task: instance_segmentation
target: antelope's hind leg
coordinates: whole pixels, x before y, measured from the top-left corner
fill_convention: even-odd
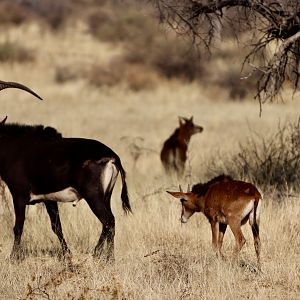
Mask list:
[[[102,224],[102,231],[100,237],[96,246],[94,250],[94,257],[100,257],[104,252],[104,245],[107,241],[107,260],[114,259],[114,247],[115,225],[115,219],[112,213],[110,208],[104,202],[104,196],[100,197],[98,193],[89,192],[85,197],[88,204],[93,212]]]
[[[88,182],[86,182],[82,190],[82,194],[93,212],[103,225],[102,231],[99,239],[94,251],[94,256],[99,257],[103,254],[105,241],[107,244],[107,260],[114,260],[114,247],[115,225],[115,219],[111,210],[110,201],[112,192],[117,178],[118,172],[113,162],[113,159],[105,158],[95,162],[91,162],[87,165],[85,171],[88,175],[87,177]]]
[[[253,235],[254,241],[254,245],[257,258],[259,269],[260,269],[261,264],[260,260],[261,244],[259,233],[259,220],[253,221],[250,217],[249,219]]]
[[[236,245],[234,250],[234,254],[235,258],[237,257],[240,251],[244,245],[246,241],[241,229],[241,220],[237,219],[236,219],[229,221],[229,226],[233,233],[236,241]]]

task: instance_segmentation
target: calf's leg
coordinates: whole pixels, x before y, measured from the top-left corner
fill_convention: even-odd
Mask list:
[[[244,245],[246,241],[241,229],[241,220],[237,219],[234,219],[229,221],[229,225],[234,235],[236,241],[236,245],[234,250],[234,254],[236,258]]]

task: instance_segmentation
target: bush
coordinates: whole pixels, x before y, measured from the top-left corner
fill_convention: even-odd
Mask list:
[[[247,142],[241,145],[238,153],[226,158],[220,155],[219,159],[214,159],[208,163],[207,170],[207,176],[214,176],[221,173],[225,173],[230,175],[234,178],[241,179],[246,179],[257,184],[267,190],[277,190],[279,195],[284,195],[293,191],[300,192],[300,119],[295,123],[289,122],[279,128],[277,132],[267,138],[260,137],[257,139],[250,137]]]
[[[71,9],[71,4],[70,0],[62,0],[58,1],[48,0],[4,0],[0,5],[0,23],[14,24],[18,25],[26,21],[34,19],[40,19],[46,22],[53,29],[60,29],[65,22],[66,18],[70,15]]]
[[[88,19],[89,30],[96,38],[107,42],[122,43],[125,49],[124,55],[124,59],[128,64],[139,65],[145,65],[147,69],[153,69],[161,75],[167,78],[178,77],[187,80],[193,80],[201,76],[201,70],[200,59],[197,51],[190,42],[174,34],[174,32],[168,32],[158,25],[158,21],[151,10],[146,8],[142,11],[137,9],[135,5],[127,3],[126,5],[106,6],[91,14]]]
[[[87,74],[88,82],[93,85],[98,87],[107,86],[115,86],[121,84],[127,85],[129,89],[136,91],[146,89],[155,88],[159,81],[159,75],[152,69],[142,64],[129,64],[125,62],[120,59],[115,59],[110,62],[106,66],[102,65],[94,65]]]
[[[26,0],[21,4],[34,14],[39,17],[47,23],[51,28],[56,30],[61,28],[64,24],[66,20],[67,16],[69,16],[71,11],[71,4],[70,0],[59,0],[61,1],[45,0],[42,1],[38,0]]]
[[[17,42],[13,42],[5,41],[7,42],[0,43],[0,62],[16,62],[20,63],[29,62],[34,60],[34,55],[33,51],[26,48]]]
[[[123,76],[123,72],[124,72],[122,64],[118,64],[116,68],[112,63],[107,64],[109,65],[98,65],[100,64],[93,65],[87,75],[87,79],[90,84],[95,86],[98,87],[107,86],[109,87],[117,85],[121,83]]]
[[[28,11],[18,4],[13,2],[11,0],[9,1],[4,1],[0,3],[0,22],[2,25],[6,24],[10,24],[19,25],[27,21],[30,16],[29,12]]]
[[[81,66],[80,65],[80,69],[72,66],[57,66],[55,70],[54,80],[59,84],[62,84],[67,82],[76,80],[82,77],[84,77],[85,71],[83,67]]]
[[[139,11],[135,9],[134,5],[127,4],[123,5],[119,3],[118,5],[105,6],[91,13],[87,20],[90,32],[98,39],[103,41],[112,42],[117,42],[132,41],[136,36],[141,35],[146,35],[149,31],[151,19]]]
[[[157,70],[158,73],[167,78],[182,78],[180,79],[191,81],[201,77],[202,71],[200,58],[195,48],[182,38],[175,36],[165,36],[162,32],[158,33],[156,31],[151,39],[144,36],[139,36],[130,43],[126,45],[125,59],[130,63],[145,64],[152,67]]]

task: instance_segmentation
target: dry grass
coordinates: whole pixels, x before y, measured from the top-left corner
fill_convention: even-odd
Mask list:
[[[73,253],[73,258],[64,262],[58,261],[55,255],[59,248],[56,236],[52,233],[47,216],[41,205],[38,214],[33,206],[28,209],[22,244],[27,254],[25,260],[13,265],[8,259],[13,239],[12,231],[14,218],[11,213],[12,209],[11,199],[1,201],[0,233],[0,299],[244,299],[298,299],[300,292],[300,273],[298,264],[300,253],[299,221],[300,213],[299,197],[287,199],[279,205],[272,203],[271,195],[265,194],[261,225],[263,273],[256,272],[256,260],[249,226],[244,227],[247,243],[237,264],[230,261],[233,244],[233,237],[229,230],[225,237],[224,251],[228,261],[217,260],[212,252],[209,224],[202,215],[195,215],[185,227],[179,224],[180,205],[164,193],[166,189],[175,189],[179,182],[163,174],[158,154],[163,142],[172,132],[177,123],[177,115],[194,116],[195,121],[204,127],[204,132],[191,139],[189,158],[191,177],[181,180],[183,185],[205,179],[204,163],[218,149],[231,153],[253,130],[268,135],[277,125],[279,119],[296,120],[299,116],[299,94],[292,103],[289,92],[283,95],[287,103],[276,103],[264,106],[263,116],[259,118],[259,105],[250,100],[243,103],[228,102],[223,90],[207,88],[194,84],[183,84],[176,81],[164,82],[154,90],[131,91],[122,85],[111,88],[92,88],[82,79],[59,85],[55,80],[56,66],[64,64],[84,65],[104,62],[119,54],[120,49],[111,49],[108,44],[95,41],[86,31],[84,27],[70,29],[54,36],[31,24],[27,27],[10,31],[10,40],[21,40],[24,35],[29,36],[23,46],[37,50],[35,62],[24,65],[1,64],[0,79],[18,81],[28,85],[38,92],[46,101],[40,102],[20,91],[6,90],[1,93],[1,111],[11,122],[40,123],[55,126],[66,136],[78,136],[96,138],[109,145],[119,154],[128,173],[128,183],[134,214],[126,218],[122,213],[120,199],[120,183],[115,189],[112,199],[112,208],[116,217],[116,261],[114,265],[106,265],[103,261],[94,261],[90,255],[97,241],[101,227],[98,221],[83,201],[75,208],[67,204],[61,205],[63,230],[67,241]],[[142,150],[137,160],[131,145],[136,142]]]

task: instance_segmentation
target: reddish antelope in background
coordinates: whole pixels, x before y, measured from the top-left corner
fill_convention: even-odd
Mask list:
[[[205,184],[200,184],[200,188],[193,187],[192,191],[187,193],[181,192],[168,192],[173,196],[180,199],[182,205],[181,222],[186,223],[191,216],[196,212],[203,212],[211,224],[212,236],[212,241],[213,247],[218,254],[221,254],[221,248],[225,232],[228,224],[232,231],[236,240],[236,244],[234,253],[237,255],[245,243],[245,239],[240,227],[245,224],[248,220],[251,226],[254,239],[254,244],[258,262],[260,266],[260,252],[261,246],[259,234],[259,223],[261,203],[262,196],[254,185],[246,182],[233,180],[228,176],[221,175]]]
[[[179,126],[169,138],[165,141],[160,155],[162,163],[164,167],[167,172],[174,171],[179,175],[182,175],[184,171],[184,168],[187,157],[187,151],[189,142],[192,135],[203,131],[203,127],[193,124],[193,115],[190,119],[179,117]]]

